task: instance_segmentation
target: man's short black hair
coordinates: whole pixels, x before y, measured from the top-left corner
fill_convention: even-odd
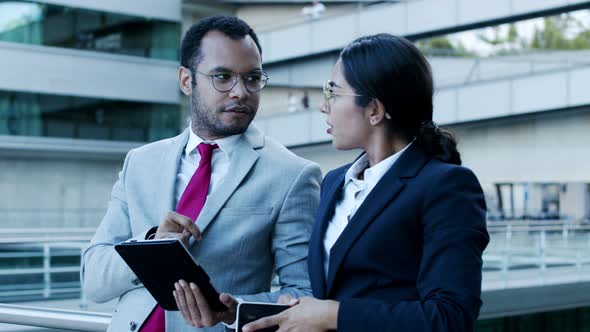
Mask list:
[[[257,36],[251,27],[244,21],[234,16],[227,16],[219,15],[205,18],[193,25],[186,33],[182,41],[181,48],[181,65],[190,69],[200,61],[199,57],[201,56],[200,48],[202,38],[210,31],[216,30],[221,32],[235,40],[241,39],[249,35],[254,41],[261,55],[263,53]]]

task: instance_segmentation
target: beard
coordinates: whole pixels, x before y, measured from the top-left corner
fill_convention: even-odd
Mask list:
[[[239,106],[247,110],[247,115],[242,121],[234,121],[230,123],[225,123],[222,119],[223,114],[228,107],[229,106],[236,106],[235,104],[212,107],[205,105],[196,90],[194,89],[194,95],[191,99],[191,114],[192,126],[200,131],[206,131],[210,137],[226,137],[243,133],[247,130],[257,111],[253,107],[239,103]]]

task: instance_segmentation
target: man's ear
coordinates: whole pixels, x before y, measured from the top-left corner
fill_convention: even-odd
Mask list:
[[[179,69],[179,86],[184,95],[189,96],[193,95],[192,94],[192,74],[191,70],[183,66],[182,65]]]
[[[372,126],[376,126],[384,122],[391,117],[386,113],[383,103],[376,98],[373,98],[367,106],[367,109],[369,121]]]

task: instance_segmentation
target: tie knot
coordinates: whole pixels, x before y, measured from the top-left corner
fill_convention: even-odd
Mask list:
[[[211,160],[212,154],[214,149],[218,148],[218,144],[214,144],[200,143],[197,148],[200,154],[201,158],[202,159],[207,160]]]

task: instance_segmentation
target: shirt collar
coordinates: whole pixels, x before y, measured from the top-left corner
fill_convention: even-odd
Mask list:
[[[189,124],[189,130],[190,134],[189,139],[185,148],[185,154],[189,155],[196,150],[197,146],[201,143],[213,144],[217,144],[222,152],[223,151],[227,158],[229,159],[235,149],[240,138],[243,134],[239,134],[226,137],[211,141],[204,140],[193,132],[191,127]]]
[[[385,174],[390,169],[403,153],[412,143],[412,142],[396,153],[381,161],[372,167],[368,167],[369,163],[366,153],[361,156],[348,170],[345,177],[345,186],[350,181],[357,183],[361,181],[359,178],[360,173],[364,171],[364,180],[369,187],[374,187]]]

